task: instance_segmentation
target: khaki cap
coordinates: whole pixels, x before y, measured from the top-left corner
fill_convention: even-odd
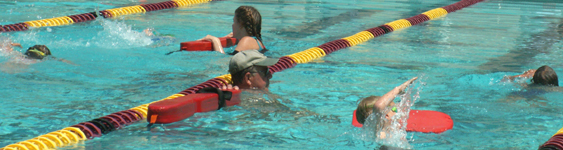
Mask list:
[[[229,63],[229,72],[232,74],[236,73],[252,66],[271,66],[275,64],[279,61],[279,59],[269,58],[268,58],[258,51],[256,50],[246,50],[239,52],[232,57]]]

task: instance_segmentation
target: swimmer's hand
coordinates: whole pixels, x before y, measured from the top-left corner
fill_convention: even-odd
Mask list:
[[[23,48],[20,43],[11,43],[11,46],[22,48]]]
[[[401,91],[402,91],[411,84],[417,79],[419,78],[417,77],[413,77],[415,78],[412,78],[409,80],[405,82],[396,88],[399,88],[400,90]]]
[[[207,36],[203,38],[198,40],[198,41],[200,40],[204,40],[211,41],[213,44],[213,49],[214,51],[218,51],[222,53],[225,53],[221,44],[221,43],[220,39],[216,37],[211,35],[207,35]]]
[[[154,36],[153,29],[151,28],[146,28],[146,29],[142,31],[148,36]]]
[[[522,74],[522,76],[526,77],[527,78],[533,77],[534,73],[535,75],[536,70],[535,69],[531,69],[527,71]]]
[[[535,69],[531,69],[526,71],[522,74],[513,76],[508,76],[502,77],[504,78],[500,81],[504,82],[511,81],[515,79],[516,78],[529,78],[533,77],[534,73],[535,75],[536,70]]]
[[[233,32],[230,33],[224,36],[225,37],[233,37]]]

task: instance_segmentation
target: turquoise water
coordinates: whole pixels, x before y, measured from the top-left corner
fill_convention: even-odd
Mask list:
[[[407,137],[414,149],[535,149],[546,141],[563,126],[562,114],[560,110],[562,93],[522,94],[525,89],[517,84],[499,81],[506,75],[514,75],[549,64],[559,74],[563,74],[562,36],[556,32],[556,26],[563,22],[563,4],[550,1],[492,0],[477,4],[434,20],[378,37],[354,47],[341,50],[307,64],[302,64],[275,74],[270,89],[271,95],[244,94],[241,105],[213,112],[197,114],[188,119],[147,131],[145,120],[97,138],[61,149],[377,149],[380,145],[373,140],[362,138],[362,130],[351,126],[351,117],[357,100],[372,95],[381,95],[414,76],[421,77],[419,84],[423,87],[413,109],[441,111],[450,115],[454,121],[454,128],[441,134],[410,133]],[[230,32],[234,10],[241,5],[252,5],[262,13],[264,42],[271,51],[266,55],[280,57],[294,53],[399,19],[407,18],[432,9],[457,2],[452,0],[434,0],[278,1],[260,1],[222,1],[182,8],[130,15],[58,27],[44,27],[21,32],[0,33],[0,35],[23,45],[22,51],[35,44],[47,44],[54,56],[74,62],[76,66],[53,60],[25,66],[9,66],[10,56],[0,56],[0,102],[0,147],[25,140],[73,125],[164,98],[217,76],[226,74],[229,56],[213,52],[180,52],[169,55],[163,54],[179,49],[179,42],[196,40],[208,34],[222,36]],[[138,1],[77,1],[71,2],[49,1],[36,2],[20,1],[0,1],[0,24],[4,25],[128,6],[139,5]],[[173,34],[176,41],[153,42],[140,31],[151,27],[161,34]]]

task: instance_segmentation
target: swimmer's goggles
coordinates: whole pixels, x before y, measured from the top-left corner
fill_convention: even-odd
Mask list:
[[[397,107],[393,106],[391,109],[391,111],[395,112],[396,114],[397,112]],[[365,107],[371,109],[375,106],[372,105],[369,106]]]

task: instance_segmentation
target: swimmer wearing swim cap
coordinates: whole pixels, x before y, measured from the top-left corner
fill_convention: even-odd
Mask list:
[[[395,107],[395,103],[393,101],[397,95],[401,93],[411,84],[418,78],[416,77],[411,79],[396,87],[392,90],[382,96],[373,96],[367,97],[361,100],[357,107],[356,112],[356,118],[357,122],[363,125],[369,115],[375,112],[377,116],[375,117],[378,126],[382,125],[386,126],[390,126],[390,121],[379,120],[382,118],[381,116],[385,115],[385,119],[390,120],[397,112],[397,107]],[[384,133],[381,133],[380,138],[385,138]]]
[[[34,59],[43,59],[48,56],[52,54],[51,53],[47,46],[43,45],[35,45],[33,46],[28,48],[26,52],[25,51],[25,55],[27,58]]]

